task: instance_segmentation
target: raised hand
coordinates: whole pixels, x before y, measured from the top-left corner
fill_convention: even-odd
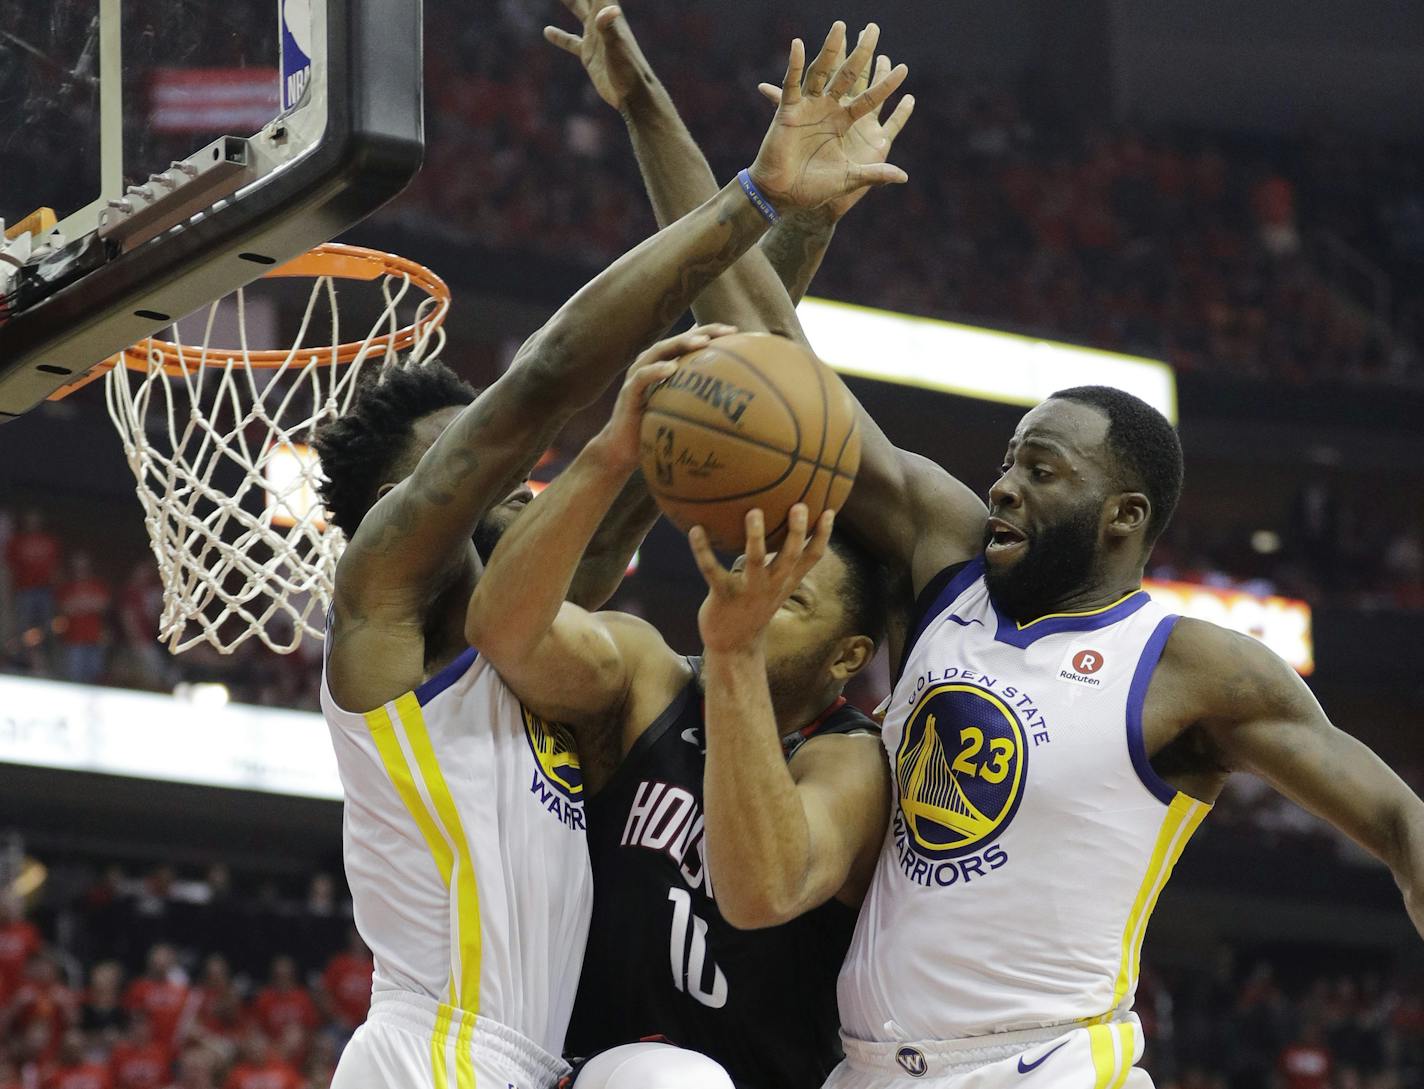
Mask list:
[[[545,27],[544,36],[550,43],[580,59],[595,89],[602,99],[615,109],[622,111],[633,94],[652,79],[651,69],[618,5],[608,0],[562,0],[563,4],[583,25],[582,35],[573,34],[553,26]]]
[[[631,471],[639,462],[639,435],[648,397],[655,385],[673,373],[679,358],[704,347],[714,339],[737,332],[735,327],[723,324],[698,325],[677,336],[660,341],[641,354],[628,372],[609,420],[592,442],[597,443],[608,464],[614,469]]]
[[[805,504],[795,504],[788,515],[788,533],[780,550],[768,563],[763,512],[757,508],[746,515],[746,550],[742,561],[730,571],[721,566],[702,527],[694,527],[688,535],[695,561],[710,590],[699,611],[699,627],[705,649],[713,653],[751,649],[761,640],[771,619],[827,550],[835,514],[827,510],[818,521],[813,535],[808,539],[808,510]]]
[[[870,23],[849,56],[840,61],[844,48],[844,23],[835,23],[819,55],[807,70],[803,41],[794,41],[775,116],[750,173],[759,190],[782,212],[817,208],[871,186],[906,182],[906,172],[884,161],[888,145],[879,156],[865,154],[868,148],[873,152],[882,134],[852,131],[867,117],[877,116],[887,99],[901,86],[908,72],[907,66],[883,67],[869,78],[879,28]],[[852,93],[863,78],[866,89]],[[897,123],[903,126],[908,109]]]
[[[915,101],[913,95],[906,95],[896,106],[886,121],[881,121],[882,109],[878,109],[860,118],[852,127],[844,144],[847,155],[853,162],[864,164],[882,163],[887,160],[895,140],[914,111]],[[832,224],[845,216],[869,191],[868,185],[827,202],[819,211]],[[870,68],[866,66],[860,69],[843,101],[847,103],[866,92],[870,84]],[[888,56],[880,55],[874,64],[874,80],[879,81],[891,72],[893,66]],[[769,83],[759,84],[760,92],[773,102],[779,104],[781,100],[781,88]],[[871,23],[862,33],[861,43],[869,34],[871,51],[878,44],[879,27]],[[842,57],[835,62],[837,73],[846,62]],[[844,42],[844,24],[837,24],[841,29],[842,47]]]

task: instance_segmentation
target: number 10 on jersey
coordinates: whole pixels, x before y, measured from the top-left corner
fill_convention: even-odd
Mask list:
[[[718,1009],[726,1005],[728,989],[727,981],[721,969],[712,962],[711,967],[712,981],[710,991],[704,989],[703,983],[708,965],[707,948],[708,923],[691,911],[691,895],[686,889],[669,889],[668,898],[674,906],[670,938],[670,961],[674,985],[707,1007]]]

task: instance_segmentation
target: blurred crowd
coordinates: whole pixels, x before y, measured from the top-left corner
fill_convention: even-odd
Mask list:
[[[53,526],[42,509],[30,507],[16,516],[0,508],[0,671],[86,683],[103,683],[142,690],[171,691],[179,684],[221,683],[238,702],[293,708],[317,709],[320,671],[320,641],[308,640],[292,655],[274,655],[254,639],[225,656],[205,644],[175,657],[156,639],[163,607],[159,571],[138,534],[129,543],[111,531],[81,540]]]
[[[1329,133],[1305,139],[1240,138],[1070,119],[1031,77],[1015,88],[985,85],[920,64],[909,77],[918,110],[892,155],[911,175],[911,184],[863,203],[843,224],[814,292],[870,305],[1016,328],[1168,360],[1180,369],[1299,382],[1329,379],[1424,381],[1418,347],[1424,339],[1424,176],[1417,151]],[[430,5],[426,18],[442,49],[428,51],[428,163],[411,191],[382,214],[497,250],[532,251],[600,266],[654,229],[620,119],[592,93],[577,61],[543,42],[538,24],[563,12],[513,2],[500,5],[500,20],[472,23],[451,6]],[[771,109],[753,88],[784,69],[783,44],[806,29],[766,15],[760,54],[728,43],[711,8],[695,5],[640,5],[632,17],[639,38],[721,178],[728,178],[755,154]],[[1342,254],[1357,254],[1394,289],[1380,291]],[[893,24],[881,44],[896,51]]]
[[[328,877],[315,877],[305,901],[284,901],[269,882],[245,896],[233,891],[231,875],[220,865],[200,878],[181,879],[165,866],[133,879],[112,868],[66,897],[48,894],[38,900],[44,915],[41,926],[27,918],[17,897],[0,898],[0,1089],[326,1089],[343,1045],[364,1019],[370,1002],[372,959],[350,922],[350,905]]]
[[[249,890],[222,865],[188,876],[161,865],[139,876],[57,866],[33,903],[31,919],[16,898],[0,899],[0,1089],[326,1089],[342,1046],[366,1015],[371,987],[372,959],[350,925],[350,902],[331,879],[318,874],[305,892],[285,896],[274,880],[252,877]],[[1148,1037],[1146,1065],[1160,1089],[1409,1089],[1424,1077],[1424,981],[1360,966],[1341,971],[1221,951],[1199,964],[1145,968],[1136,1006]]]
[[[911,184],[863,203],[842,227],[815,292],[907,312],[987,323],[1170,360],[1180,369],[1287,381],[1424,382],[1424,159],[1415,148],[1328,129],[1297,137],[1184,131],[1067,115],[1061,97],[1030,72],[1011,87],[919,63],[909,81],[919,106],[893,157],[910,172]],[[476,21],[450,0],[426,4],[427,66],[427,161],[413,188],[377,216],[420,235],[468,241],[488,252],[535,253],[597,269],[655,229],[619,118],[593,95],[577,62],[542,41],[541,24],[568,18],[558,4],[504,0]],[[755,85],[782,72],[789,39],[815,31],[768,9],[744,12],[733,41],[713,5],[641,4],[631,14],[644,47],[723,180],[753,157],[770,115]],[[10,199],[77,207],[91,198],[95,94],[69,70],[72,58],[14,44],[41,42],[78,53],[88,31],[73,10],[0,2],[0,116],[18,118],[26,153],[6,157]],[[125,4],[132,102],[142,102],[150,67],[268,65],[275,54],[267,0],[236,0],[224,6]],[[129,142],[156,162],[184,156],[214,134],[154,135],[137,109],[126,112]],[[907,28],[890,19],[882,46],[894,55]]]

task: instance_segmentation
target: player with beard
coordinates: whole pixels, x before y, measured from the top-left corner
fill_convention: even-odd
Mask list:
[[[1424,932],[1424,805],[1371,751],[1333,727],[1301,679],[1260,642],[1205,622],[1168,615],[1140,587],[1153,545],[1170,519],[1182,487],[1182,450],[1170,423],[1140,400],[1110,388],[1066,389],[1026,414],[1016,431],[988,506],[937,464],[895,447],[862,411],[863,463],[839,523],[868,544],[915,595],[913,618],[883,730],[884,753],[845,746],[842,773],[854,780],[853,762],[892,763],[893,819],[838,987],[846,1059],[826,1084],[842,1089],[928,1082],[938,1089],[992,1089],[1035,1072],[1046,1086],[1145,1089],[1141,1034],[1132,1006],[1142,942],[1155,903],[1186,843],[1233,771],[1254,774],[1350,836],[1391,868],[1415,926]],[[702,555],[710,595],[704,613],[707,752],[705,782],[707,864],[722,915],[748,927],[775,927],[825,901],[835,878],[882,841],[878,829],[826,793],[806,789],[783,758],[768,722],[764,641],[756,618],[779,615],[791,582],[721,573]],[[657,214],[674,217],[706,198],[711,174],[630,35],[620,9],[601,0],[564,0],[585,22],[581,38],[550,29],[550,40],[581,57],[601,95],[624,113]],[[781,281],[755,251],[699,300],[700,317],[796,334],[793,304],[824,251],[806,234],[782,244],[774,232],[762,250],[780,258]],[[884,127],[864,119],[859,149],[884,148],[908,112],[904,102]],[[835,61],[812,84],[824,86]]]
[[[1161,414],[1127,392],[1082,386],[1057,393],[1021,419],[986,507],[936,465],[894,449],[869,421],[860,475],[840,519],[912,577],[918,600],[882,734],[893,782],[892,821],[838,985],[846,1060],[825,1083],[835,1089],[928,1085],[941,1089],[994,1089],[1042,1069],[1035,1083],[1074,1089],[1144,1089],[1143,1036],[1132,1006],[1143,939],[1155,903],[1185,846],[1233,771],[1255,774],[1359,843],[1392,869],[1414,925],[1424,934],[1424,804],[1369,749],[1332,726],[1301,678],[1259,641],[1206,622],[1171,615],[1142,589],[1143,571],[1180,495],[1184,467],[1176,432]],[[726,912],[751,910],[750,923],[772,924],[806,895],[806,876],[866,845],[836,836],[841,817],[808,806],[782,764],[753,742],[761,727],[746,702],[761,667],[756,652],[707,650],[709,738],[740,757],[707,794],[708,863]],[[777,605],[777,586],[761,586],[766,608]]]
[[[749,250],[767,230],[766,202],[810,209],[856,188],[906,179],[896,167],[852,161],[844,137],[862,115],[875,111],[905,76],[900,69],[851,102],[799,96],[805,46],[792,45],[785,96],[752,166],[708,201],[617,261],[561,308],[523,347],[507,372],[478,396],[432,365],[388,369],[361,391],[350,414],[326,428],[317,444],[328,481],[322,498],[350,541],[337,570],[321,697],[345,791],[344,852],[359,932],[374,954],[372,1014],[343,1053],[333,1084],[369,1089],[485,1083],[547,1089],[567,1070],[560,1055],[588,925],[591,894],[578,752],[569,733],[529,712],[464,637],[465,619],[483,567],[471,535],[497,530],[528,496],[506,499],[572,412],[591,401],[636,352],[682,314],[699,292]],[[624,537],[600,580],[586,582],[583,601],[601,602],[635,541]],[[699,330],[656,347],[651,358],[677,357],[706,343],[711,332]]]

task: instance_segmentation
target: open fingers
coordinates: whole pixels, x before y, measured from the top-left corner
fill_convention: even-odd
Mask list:
[[[897,105],[883,127],[883,134],[888,143],[893,143],[913,113],[916,103],[913,95],[906,95]]]
[[[719,589],[727,573],[715,555],[706,532],[701,526],[693,526],[689,533],[689,542],[696,566],[710,589],[714,591]]]
[[[852,100],[847,107],[853,121],[857,121],[868,113],[877,112],[889,97],[902,85],[908,74],[908,66],[901,64],[896,66],[875,82],[861,95]]]
[[[846,24],[838,20],[832,26],[820,51],[807,70],[804,86],[804,93],[808,95],[817,95],[822,93],[833,74],[841,64],[844,57],[846,36]]]
[[[809,508],[803,503],[797,503],[791,507],[787,515],[787,529],[786,536],[772,564],[772,573],[778,580],[785,579],[788,571],[794,571],[805,548]]]
[[[554,26],[546,26],[543,33],[546,40],[562,50],[577,56],[581,56],[582,44],[581,36],[570,33]]]
[[[805,45],[799,37],[792,41],[789,57],[788,65],[782,86],[782,105],[793,106],[800,102],[802,76],[805,64]]]
[[[764,572],[766,560],[765,523],[763,512],[759,509],[752,509],[745,517],[746,538],[745,551],[745,574],[748,579],[761,578]]]
[[[620,6],[611,5],[598,11],[594,18],[594,26],[602,32],[608,31],[622,14]]]
[[[854,49],[836,74],[827,92],[839,98],[847,95],[864,74],[870,70],[871,64],[879,38],[880,32],[877,24],[869,23],[861,33]]]
[[[801,577],[815,566],[825,554],[828,549],[835,521],[835,511],[828,509],[822,513],[816,524],[813,535],[802,555],[801,566]]]
[[[780,87],[772,84],[763,82],[758,85],[758,91],[766,98],[776,105],[780,105],[782,98],[782,91]]]

